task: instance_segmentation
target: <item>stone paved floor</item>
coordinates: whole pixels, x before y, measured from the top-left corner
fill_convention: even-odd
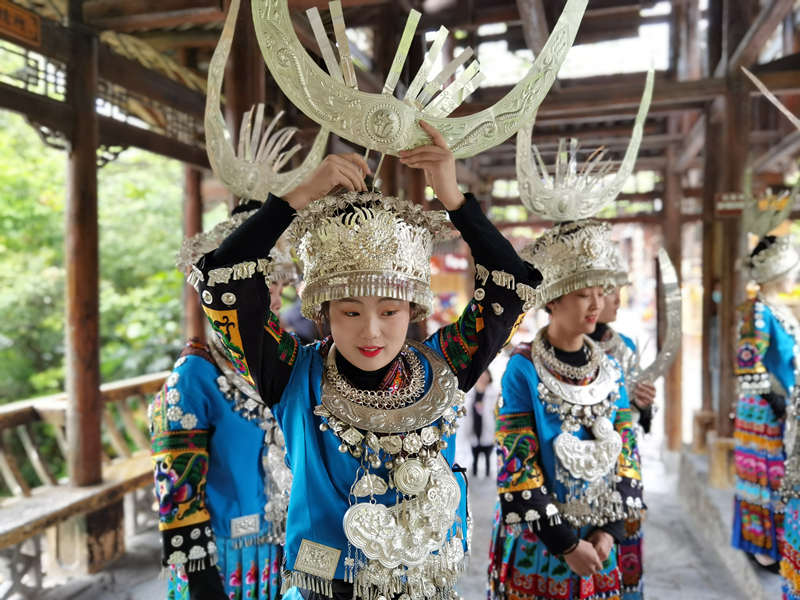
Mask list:
[[[645,528],[646,552],[646,600],[745,600],[744,596],[733,588],[723,566],[709,553],[702,550],[693,539],[683,519],[675,494],[677,464],[669,468],[660,460],[656,441],[652,441],[644,446],[646,500],[650,508]],[[129,553],[113,567],[98,575],[69,583],[49,591],[41,600],[98,600],[112,598],[116,600],[157,600],[163,597],[164,582],[159,579],[157,533],[149,532],[129,541]],[[475,527],[473,538],[474,551],[469,568],[459,587],[465,600],[484,600],[488,544],[494,505],[493,480],[484,477],[471,480],[470,488]]]

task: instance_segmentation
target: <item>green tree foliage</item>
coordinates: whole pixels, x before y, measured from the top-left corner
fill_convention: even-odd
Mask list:
[[[132,148],[99,171],[101,354],[102,378],[108,381],[169,368],[182,345],[181,322],[182,275],[175,270],[174,258],[181,241],[182,165]],[[4,403],[32,396],[62,391],[64,383],[64,205],[66,185],[66,154],[45,146],[20,116],[0,111],[0,258],[0,302],[7,312],[0,322],[0,402]]]

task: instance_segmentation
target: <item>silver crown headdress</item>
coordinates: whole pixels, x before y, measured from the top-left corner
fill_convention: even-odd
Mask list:
[[[753,256],[749,257],[746,262],[750,277],[759,284],[775,280],[791,271],[800,261],[800,257],[789,236],[778,237],[772,244],[765,236],[783,222],[789,216],[800,186],[800,181],[789,191],[775,197],[768,189],[766,196],[759,199],[753,198],[750,175],[748,170],[744,187],[745,195],[745,205],[742,218],[743,229],[756,235],[766,247]],[[740,67],[765,97],[782,112],[799,131],[800,120],[752,73],[744,67]]]
[[[447,81],[473,53],[466,49],[436,76],[429,79],[447,38],[447,28],[440,28],[419,70],[401,100],[394,93],[420,17],[417,11],[411,12],[381,94],[358,91],[341,5],[338,0],[329,3],[339,57],[338,63],[315,7],[306,11],[329,73],[324,72],[310,57],[297,38],[290,14],[287,0],[264,0],[253,12],[255,30],[263,57],[274,79],[293,104],[324,128],[367,148],[394,155],[403,150],[424,144],[429,137],[417,124],[423,118],[441,132],[456,157],[470,157],[501,143],[534,118],[537,110],[556,78],[557,73],[573,43],[588,0],[569,0],[548,39],[527,75],[504,97],[492,106],[472,115],[454,118],[448,116],[480,83],[479,66],[474,62],[446,86]],[[232,0],[229,11],[236,12],[240,0]]]
[[[567,140],[560,140],[552,176],[537,149],[531,146],[532,125],[520,130],[517,137],[517,174],[522,204],[531,212],[544,219],[564,222],[551,228],[520,253],[523,258],[542,272],[543,282],[539,288],[537,306],[541,307],[559,297],[585,287],[601,286],[609,289],[627,283],[627,273],[618,248],[610,239],[610,225],[589,219],[616,198],[632,172],[642,137],[643,128],[652,96],[654,73],[650,69],[635,122],[632,135],[620,168],[616,174],[611,173],[612,165],[604,159],[605,151],[601,149],[594,152],[580,169],[578,165],[578,142],[572,138],[567,149]]]
[[[301,310],[305,317],[313,319],[319,317],[324,302],[355,296],[376,296],[393,298],[412,302],[412,321],[426,318],[432,310],[433,295],[430,286],[430,261],[435,239],[449,229],[447,217],[442,211],[425,211],[418,205],[393,197],[384,197],[377,193],[347,193],[329,196],[317,201],[300,211],[289,232],[304,268],[305,288],[302,297]]]
[[[275,116],[268,126],[264,127],[264,104],[259,104],[244,115],[240,129],[238,152],[234,151],[231,135],[227,128],[220,106],[225,67],[233,41],[238,5],[236,10],[231,9],[227,16],[220,39],[209,64],[207,92],[204,118],[207,152],[213,172],[231,193],[243,199],[265,201],[270,192],[281,196],[292,189],[321,162],[327,146],[328,130],[321,129],[304,161],[299,167],[283,172],[279,172],[299,150],[299,144],[285,150],[297,129],[292,127],[283,128],[273,133],[282,112]]]

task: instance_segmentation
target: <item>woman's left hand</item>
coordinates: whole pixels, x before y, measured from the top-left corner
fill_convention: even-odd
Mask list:
[[[444,138],[438,130],[420,119],[419,126],[432,138],[432,144],[400,152],[399,156],[401,163],[412,168],[425,169],[426,183],[432,187],[435,195],[448,211],[452,211],[461,207],[465,200],[464,196],[459,189],[457,181],[455,159]]]
[[[610,555],[614,544],[614,538],[608,533],[598,529],[593,532],[587,539],[594,547],[601,561],[605,562]]]
[[[656,392],[656,388],[652,383],[646,382],[639,382],[634,390],[633,400],[637,407],[643,410],[651,407],[654,403]]]

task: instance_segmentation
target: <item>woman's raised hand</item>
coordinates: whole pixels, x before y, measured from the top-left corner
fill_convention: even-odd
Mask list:
[[[412,168],[424,169],[427,183],[433,188],[434,193],[448,211],[457,210],[465,200],[464,196],[458,188],[455,159],[444,138],[438,130],[424,121],[419,121],[419,126],[432,138],[432,144],[405,151],[399,153],[400,162]]]
[[[296,188],[284,195],[283,200],[298,211],[305,207],[310,203],[326,195],[335,188],[340,186],[351,191],[367,191],[367,187],[364,181],[364,177],[371,172],[363,157],[355,153],[347,153],[345,154],[331,154],[326,156],[316,169],[309,174]]]

